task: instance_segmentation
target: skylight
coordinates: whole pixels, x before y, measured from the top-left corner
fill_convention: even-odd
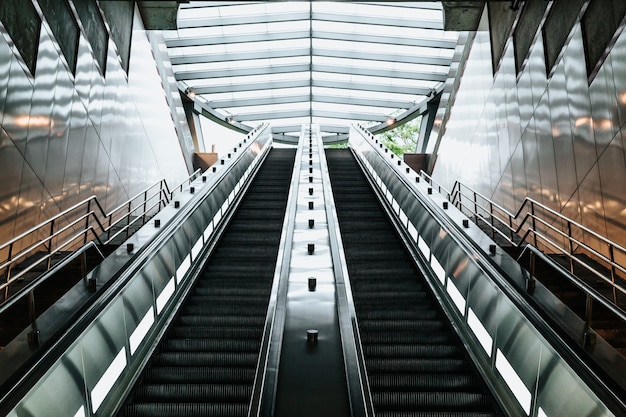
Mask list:
[[[427,102],[436,93],[442,91],[457,44],[457,34],[443,31],[443,17],[440,3],[435,2],[361,3],[358,2],[194,2],[181,4],[178,16],[178,30],[163,33],[174,73],[182,92],[191,93],[199,105],[252,129],[258,122],[269,121],[276,132],[298,134],[300,123],[322,123],[322,130],[337,136],[338,130],[347,132],[350,124],[355,121],[371,125],[384,122],[389,116],[415,110],[416,105]]]

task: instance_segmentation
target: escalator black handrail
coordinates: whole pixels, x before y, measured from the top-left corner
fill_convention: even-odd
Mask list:
[[[204,201],[224,180],[237,163],[228,164],[218,180],[194,194],[189,202],[181,207],[166,224],[162,226],[160,231],[149,238],[144,245],[137,249],[130,260],[113,275],[96,293],[90,303],[86,303],[77,308],[68,320],[61,324],[52,337],[26,360],[0,387],[5,388],[0,391],[0,414],[4,411],[8,412],[21,400],[44,374],[56,363],[58,359],[88,327],[106,307],[116,300],[122,288],[129,284],[131,280],[147,263],[169,240],[174,232],[178,230],[183,222],[202,205]],[[269,126],[264,124],[265,129]],[[261,133],[263,129],[257,131]]]
[[[594,363],[590,363],[589,358],[578,345],[572,346],[551,324],[546,322],[541,313],[528,302],[525,295],[520,293],[509,281],[502,276],[503,272],[493,259],[488,256],[484,248],[468,236],[462,226],[456,223],[438,206],[430,199],[423,195],[415,189],[415,185],[411,183],[399,172],[399,168],[387,160],[376,147],[372,145],[373,137],[358,125],[356,130],[367,142],[394,175],[397,181],[401,182],[411,194],[427,211],[434,218],[449,231],[455,231],[449,234],[450,238],[458,242],[460,247],[473,257],[477,263],[487,274],[498,287],[514,304],[528,321],[529,321],[587,385],[591,388],[593,392],[607,404],[611,404],[610,409],[626,409],[626,389],[618,384],[608,384],[599,376],[605,372]]]

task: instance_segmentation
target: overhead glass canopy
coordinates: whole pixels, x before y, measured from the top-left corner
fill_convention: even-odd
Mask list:
[[[350,124],[357,122],[375,129],[413,112],[424,112],[428,101],[442,91],[457,44],[458,33],[443,32],[443,16],[441,4],[437,2],[366,2],[192,2],[181,5],[178,14],[178,30],[163,33],[175,76],[181,90],[194,100],[196,110],[214,119],[222,120],[245,130],[268,121],[277,135],[298,135],[302,123],[319,123],[324,134],[344,138]]]

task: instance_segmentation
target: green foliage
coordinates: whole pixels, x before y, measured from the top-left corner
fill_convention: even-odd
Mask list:
[[[404,153],[415,152],[420,129],[421,117],[420,117],[397,127],[391,130],[385,132],[378,136],[379,140],[395,154],[401,157]]]
[[[348,147],[348,143],[346,140],[345,142],[337,143],[336,143],[325,145],[326,148],[331,149],[347,149]]]

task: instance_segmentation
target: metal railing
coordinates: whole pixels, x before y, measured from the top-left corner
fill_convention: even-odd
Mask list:
[[[72,251],[92,240],[101,245],[107,245],[124,233],[128,239],[132,227],[139,227],[147,222],[149,217],[157,213],[170,202],[174,194],[199,176],[201,170],[196,170],[186,179],[171,190],[165,179],[160,180],[116,207],[107,213],[96,196],[92,196],[68,208],[22,233],[0,246],[0,253],[6,252],[6,256],[0,262],[0,276],[4,276],[0,289],[4,294],[3,299],[8,300],[10,286],[16,282],[22,280],[26,274],[44,265],[43,274],[51,269],[53,257],[61,251]],[[19,263],[20,271],[13,274],[13,270]]]
[[[584,319],[588,328],[592,326],[593,305],[597,303],[623,323],[626,323],[626,312],[612,303],[603,295],[590,285],[578,279],[566,270],[558,263],[537,248],[531,245],[527,245],[516,259],[520,264],[527,253],[528,255],[529,270],[532,280],[536,272],[536,264],[538,260],[550,266],[552,271],[556,272],[564,279],[570,282],[576,288],[585,294],[585,310]],[[533,287],[532,283],[529,288]]]
[[[0,315],[4,313],[10,308],[23,298],[28,297],[28,302],[29,320],[32,324],[36,318],[34,293],[35,289],[78,258],[83,257],[82,264],[86,263],[85,257],[88,250],[93,249],[102,261],[105,257],[94,242],[95,241],[91,241],[65,257],[53,266],[36,280],[30,282],[0,305]]]
[[[445,195],[449,201],[465,214],[474,218],[476,222],[481,221],[489,227],[492,238],[499,236],[514,246],[522,247],[529,243],[535,247],[544,246],[549,252],[565,256],[569,265],[569,272],[575,275],[575,267],[581,268],[611,287],[612,301],[616,305],[618,293],[626,294],[624,278],[626,274],[626,267],[620,263],[619,259],[626,260],[626,248],[602,236],[585,226],[567,217],[547,206],[527,196],[519,209],[513,213],[472,188],[456,180],[450,192],[439,184],[430,176],[421,170],[420,176],[441,194]],[[593,247],[588,241],[594,242]],[[580,257],[587,254],[588,258]],[[607,272],[601,271],[604,267]]]

